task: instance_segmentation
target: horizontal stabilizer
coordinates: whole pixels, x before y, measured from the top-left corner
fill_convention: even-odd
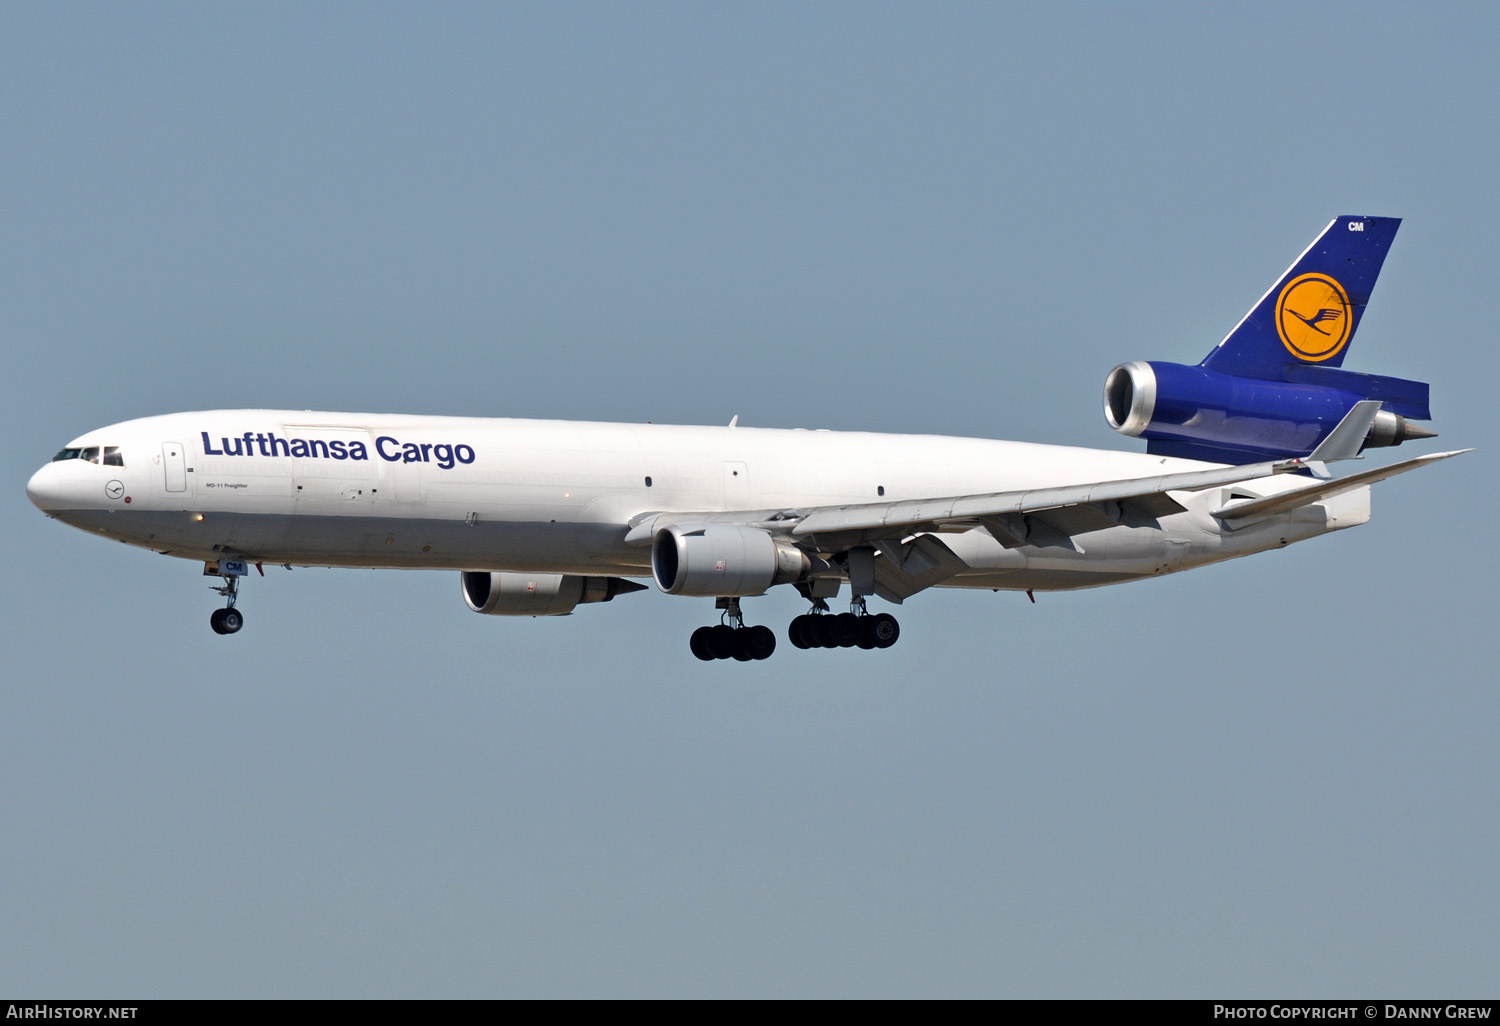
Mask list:
[[[1385,409],[1404,417],[1420,420],[1431,420],[1430,387],[1428,383],[1388,376],[1362,373],[1315,364],[1289,364],[1286,368],[1286,381],[1329,388],[1381,401]]]
[[[1473,450],[1464,449],[1426,455],[1385,467],[1371,470],[1324,482],[1311,487],[1260,499],[1237,503],[1213,510],[1211,516],[1229,522],[1256,517],[1284,513],[1363,486],[1408,472]]]

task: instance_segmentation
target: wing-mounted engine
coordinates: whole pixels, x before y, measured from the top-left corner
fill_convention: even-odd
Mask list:
[[[1104,388],[1105,416],[1111,427],[1123,434],[1147,438],[1151,454],[1235,463],[1309,454],[1360,400],[1377,399],[1384,403],[1364,443],[1365,447],[1396,446],[1409,439],[1435,437],[1435,433],[1411,420],[1429,418],[1426,384],[1329,368],[1290,367],[1288,376],[1298,380],[1272,381],[1233,376],[1201,367],[1151,361],[1125,363],[1111,370]]]
[[[464,600],[472,611],[489,615],[540,616],[568,615],[578,604],[609,601],[617,595],[644,590],[646,586],[627,579],[539,573],[465,571],[460,575]]]
[[[812,568],[811,559],[797,547],[762,530],[732,525],[691,526],[673,525],[657,531],[652,544],[652,573],[659,589],[670,594],[704,597],[727,597],[760,595],[776,584],[797,582]]]

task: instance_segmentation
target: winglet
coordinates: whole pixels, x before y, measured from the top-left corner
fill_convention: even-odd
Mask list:
[[[1327,479],[1332,476],[1326,466],[1326,462],[1358,458],[1382,405],[1378,400],[1363,400],[1356,403],[1340,422],[1307,457],[1289,462],[1292,469],[1308,469],[1316,478]]]
[[[1358,457],[1382,404],[1376,400],[1363,400],[1357,402],[1333,430],[1314,450],[1307,458],[1309,461],[1330,462]]]

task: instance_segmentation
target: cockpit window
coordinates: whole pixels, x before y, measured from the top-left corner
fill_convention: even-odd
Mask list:
[[[52,462],[78,459],[99,465],[119,467],[125,466],[119,446],[89,446],[65,448],[54,456]]]

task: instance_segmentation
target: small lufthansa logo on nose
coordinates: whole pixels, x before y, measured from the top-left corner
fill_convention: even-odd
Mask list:
[[[118,480],[110,480],[105,487],[105,493],[108,498],[113,499],[119,499],[124,493],[124,486],[122,482]]]
[[[1352,329],[1351,304],[1341,284],[1329,275],[1318,273],[1300,275],[1285,286],[1278,299],[1276,307],[1276,324],[1279,336],[1286,348],[1301,360],[1308,362],[1321,362],[1336,356],[1347,343]]]

